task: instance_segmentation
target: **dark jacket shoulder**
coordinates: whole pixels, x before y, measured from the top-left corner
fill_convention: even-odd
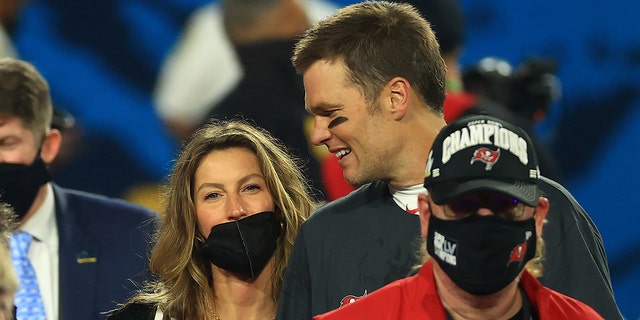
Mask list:
[[[82,191],[64,188],[53,183],[54,194],[56,195],[56,200],[60,202],[60,206],[63,208],[69,206],[80,210],[89,208],[93,210],[98,209],[116,213],[121,212],[128,217],[135,219],[144,219],[155,218],[157,217],[157,213],[145,207],[121,199],[108,197],[101,195],[91,193]]]
[[[159,222],[159,215],[155,212],[145,207],[121,199],[113,198],[87,192],[63,188],[53,183],[53,188],[56,201],[56,210],[59,222],[72,223],[86,230],[99,230],[103,231],[110,230],[120,233],[127,232],[142,232],[149,234],[156,228]]]
[[[332,212],[347,212],[362,205],[369,204],[373,201],[379,200],[389,194],[387,184],[379,180],[364,185],[353,191],[348,195],[330,202],[317,209],[315,213]]]

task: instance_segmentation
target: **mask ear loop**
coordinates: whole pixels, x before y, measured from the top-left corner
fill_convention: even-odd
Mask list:
[[[274,213],[275,213],[281,228],[283,234],[286,229],[286,220],[284,216],[283,210],[281,210],[279,206],[276,204],[275,203]]]

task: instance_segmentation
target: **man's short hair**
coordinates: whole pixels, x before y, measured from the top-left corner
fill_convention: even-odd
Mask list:
[[[34,133],[34,137],[41,140],[51,125],[53,110],[48,83],[32,64],[24,61],[13,58],[2,58],[0,61],[0,117],[17,117],[21,119],[24,126]]]
[[[306,31],[295,47],[292,62],[298,73],[304,73],[315,61],[324,60],[344,63],[350,81],[358,87],[371,105],[376,101],[383,87],[394,77],[398,76],[406,78],[425,104],[435,113],[442,114],[442,109],[445,98],[445,65],[439,50],[439,45],[429,24],[412,5],[404,3],[395,3],[384,1],[369,1],[351,5],[338,10],[336,14],[315,24]]]

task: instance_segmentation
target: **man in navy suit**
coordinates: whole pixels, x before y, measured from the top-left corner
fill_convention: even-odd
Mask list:
[[[30,63],[11,58],[0,59],[0,200],[11,205],[18,217],[18,225],[14,232],[27,232],[33,237],[27,255],[35,271],[46,319],[105,319],[103,312],[116,308],[116,302],[125,301],[135,288],[135,284],[148,279],[147,267],[150,236],[156,228],[157,214],[145,208],[124,201],[63,188],[52,183],[47,167],[55,158],[59,150],[62,138],[59,131],[51,128],[52,106],[47,82]]]

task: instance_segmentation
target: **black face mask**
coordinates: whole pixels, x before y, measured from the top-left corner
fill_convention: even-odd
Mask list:
[[[33,203],[41,186],[52,180],[44,163],[40,157],[37,157],[31,165],[16,164],[10,163],[0,163],[0,201],[7,203],[11,206],[20,221],[25,216]]]
[[[203,254],[215,265],[226,270],[237,274],[245,278],[255,279],[264,268],[274,253],[281,230],[281,226],[274,212],[260,212],[236,221],[220,224],[213,227],[202,248]]]
[[[520,221],[513,221],[497,216],[480,216],[474,213],[468,217],[458,220],[442,220],[431,215],[429,222],[429,228],[427,238],[427,251],[457,286],[474,295],[485,295],[494,293],[504,288],[515,279],[522,270],[527,262],[535,256],[536,246],[535,219]]]

